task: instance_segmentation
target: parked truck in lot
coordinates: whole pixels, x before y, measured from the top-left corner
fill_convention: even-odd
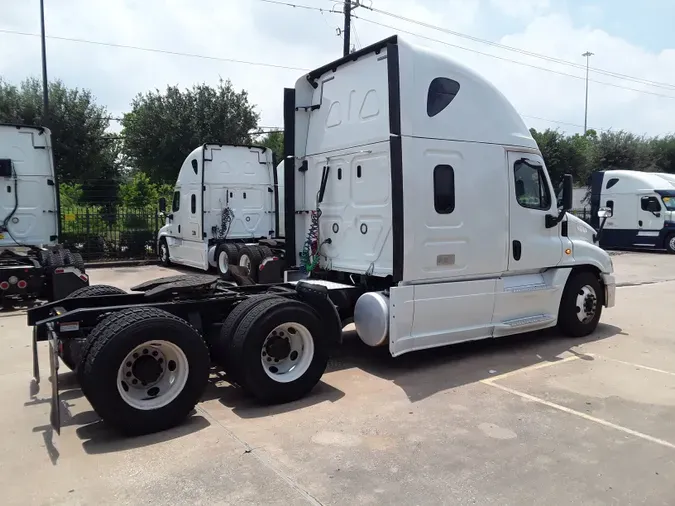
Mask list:
[[[40,298],[51,300],[63,298],[75,289],[88,285],[88,277],[85,271],[83,259],[78,253],[62,248],[58,243],[58,227],[59,215],[58,186],[53,162],[50,132],[47,128],[8,124],[0,124],[0,303],[4,306],[15,302]]]
[[[215,267],[222,277],[228,277],[230,264],[240,265],[250,277],[257,281],[260,267],[267,261],[283,255],[284,245],[283,219],[278,211],[279,204],[283,205],[283,167],[276,167],[275,158],[271,150],[263,147],[204,144],[191,152],[181,167],[175,187],[171,208],[167,213],[165,200],[160,201],[160,211],[166,214],[166,224],[158,233],[158,254],[164,266],[173,263],[204,270]],[[277,179],[280,172],[282,180]]]
[[[675,254],[675,175],[626,170],[597,171],[592,175],[591,196],[591,224],[596,229],[602,226],[602,232],[599,237],[601,246],[609,248],[641,248],[663,250]],[[597,214],[600,209],[606,210],[607,215],[603,224]]]
[[[421,349],[533,331],[557,325],[566,336],[583,336],[595,331],[603,308],[614,306],[615,286],[611,257],[576,227],[567,210],[571,207],[572,179],[565,176],[560,208],[542,156],[527,127],[506,98],[482,77],[446,57],[392,37],[303,75],[284,95],[285,151],[284,163],[285,283],[233,287],[213,275],[183,276],[149,281],[126,293],[111,287],[95,287],[110,294],[66,299],[28,311],[28,323],[34,327],[34,350],[40,341],[50,341],[53,395],[52,422],[58,429],[58,355],[64,341],[78,341],[82,346],[76,372],[85,395],[105,422],[127,433],[152,432],[176,425],[189,414],[205,390],[211,362],[219,366],[250,395],[264,403],[288,402],[306,395],[323,376],[331,348],[340,341],[343,324],[353,319],[358,335],[368,346],[387,346],[393,357]],[[180,196],[180,206],[191,206],[191,197]],[[205,266],[204,248],[199,261]]]

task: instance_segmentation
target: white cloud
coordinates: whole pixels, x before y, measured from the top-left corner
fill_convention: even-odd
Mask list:
[[[201,0],[196,8],[181,0],[133,0],[98,2],[79,0],[47,1],[47,33],[53,35],[312,69],[341,56],[342,41],[334,32],[342,23],[341,15],[296,9],[249,0]],[[261,115],[262,126],[281,126],[283,86],[292,86],[302,72],[85,44],[48,39],[49,77],[63,79],[68,85],[89,88],[114,115],[123,113],[136,93],[174,83],[186,88],[197,82],[216,83],[219,77],[231,79],[236,88],[248,90]],[[574,26],[566,14],[554,11],[548,0],[377,0],[375,7],[465,33],[498,33],[483,24],[485,9],[520,18],[526,28],[501,38],[502,43],[584,64],[581,54],[588,49],[595,53],[591,65],[656,81],[675,83],[675,48],[655,53],[598,29]],[[578,124],[583,123],[584,82],[408,36],[412,41],[435,47],[475,68],[502,89],[521,113]],[[589,125],[657,134],[670,131],[675,113],[675,100],[590,83]],[[369,11],[363,7],[356,9],[356,33],[363,46],[392,34],[392,30],[364,22],[369,19],[447,42],[558,71],[583,76],[584,71],[489,47]],[[0,33],[0,75],[15,83],[30,75],[40,76],[40,38]],[[0,29],[39,33],[38,3],[0,0]],[[667,90],[593,74],[591,78],[675,97],[675,90]],[[340,4],[326,0],[304,0],[305,4],[329,9]],[[527,118],[527,122],[539,129],[557,125]],[[579,128],[560,125],[561,129],[576,133]]]
[[[517,18],[528,19],[548,11],[550,7],[550,0],[489,0],[490,5],[498,9],[505,14],[511,17]]]

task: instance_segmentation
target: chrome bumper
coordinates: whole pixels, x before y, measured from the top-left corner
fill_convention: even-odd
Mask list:
[[[610,308],[615,306],[616,281],[614,276],[610,274],[602,274],[602,279],[605,289],[605,307]]]

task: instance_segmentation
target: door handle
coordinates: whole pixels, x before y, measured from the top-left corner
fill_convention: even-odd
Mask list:
[[[178,225],[178,233],[182,232],[181,231],[181,227],[182,226]]]
[[[513,256],[516,261],[520,260],[522,251],[522,246],[520,241],[516,240],[515,239],[512,243],[513,249],[512,247],[513,252]]]
[[[641,221],[640,219],[638,223],[641,228],[643,225],[642,219]]]

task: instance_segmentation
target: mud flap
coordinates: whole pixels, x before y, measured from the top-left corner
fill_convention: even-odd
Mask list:
[[[58,352],[58,344],[54,332],[49,332],[50,379],[52,387],[52,391],[50,415],[50,420],[52,428],[60,435],[60,404],[58,380],[59,361]]]
[[[33,376],[35,383],[39,385],[40,381],[39,361],[38,354],[38,339],[37,341],[38,333],[38,327],[34,325],[32,335],[32,345],[33,367]]]

